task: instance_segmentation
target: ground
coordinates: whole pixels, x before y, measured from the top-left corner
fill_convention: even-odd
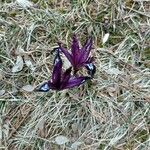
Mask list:
[[[24,0],[1,0],[0,5],[0,149],[17,150],[29,150],[33,149],[40,150],[59,150],[61,149],[72,150],[147,150],[150,145],[150,2],[142,0],[79,0],[34,0],[30,1]],[[87,82],[79,87],[58,92],[52,91],[45,93],[33,92],[34,87],[50,79],[52,73],[54,54],[52,51],[54,47],[57,47],[57,42],[60,40],[69,51],[72,34],[76,33],[82,46],[89,36],[93,36],[93,46],[92,53],[96,67],[96,73],[93,79]],[[108,39],[104,42],[107,33],[109,33]],[[81,72],[86,74],[85,69]],[[68,63],[63,65],[68,67]]]

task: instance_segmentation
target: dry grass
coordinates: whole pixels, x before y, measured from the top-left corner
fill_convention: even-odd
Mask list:
[[[55,150],[64,149],[71,150],[75,149],[84,150],[147,150],[150,145],[150,46],[150,2],[126,0],[126,1],[116,0],[107,1],[97,0],[74,0],[70,1],[64,0],[34,0],[34,6],[29,8],[24,9],[15,2],[7,0],[2,0],[0,6],[0,77],[0,138],[0,149],[16,150],[29,150],[33,149],[40,150]],[[47,93],[42,93],[28,92],[21,90],[22,87],[29,84],[35,86],[44,81],[48,80],[51,77],[52,63],[54,57],[51,51],[57,44],[58,39],[65,43],[69,48],[71,36],[74,31],[77,34],[83,43],[90,34],[94,37],[94,48],[93,52],[97,69],[96,75],[93,80],[78,88],[73,89],[60,92],[51,91]],[[16,61],[18,55],[22,57],[24,62],[24,66],[20,72],[12,73],[12,68]],[[58,135],[63,135],[70,141],[65,144],[59,146],[55,140]],[[108,40],[103,46],[102,37],[107,32],[111,33]]]

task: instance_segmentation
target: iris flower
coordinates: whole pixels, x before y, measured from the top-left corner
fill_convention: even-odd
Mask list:
[[[94,64],[92,63],[93,61],[93,57],[90,57],[90,52],[92,48],[92,38],[89,38],[81,49],[79,46],[79,42],[75,34],[74,34],[72,39],[73,39],[71,47],[71,52],[70,52],[61,45],[61,43],[57,43],[59,44],[59,48],[62,53],[64,53],[64,54],[67,58],[73,67],[74,71],[75,74],[81,67],[86,67],[88,71],[89,74],[93,76],[96,70],[96,68]]]
[[[64,72],[62,72],[62,64],[63,64],[59,53],[61,52],[57,51],[56,52],[56,56],[54,60],[54,66],[52,75],[52,79],[46,82],[39,87],[34,90],[37,91],[46,92],[50,90],[50,89],[55,90],[61,90],[73,88],[73,87],[78,86],[84,83],[87,80],[92,78],[87,76],[75,77],[71,76],[71,67],[69,68]]]

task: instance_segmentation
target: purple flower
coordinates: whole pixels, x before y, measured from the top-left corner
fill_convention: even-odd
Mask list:
[[[91,75],[95,75],[94,74],[96,70],[96,68],[94,64],[92,64],[93,60],[93,57],[89,57],[91,49],[92,49],[92,38],[89,38],[81,49],[79,46],[79,42],[75,34],[74,33],[73,38],[71,49],[71,51],[69,54],[68,50],[67,50],[63,47],[62,47],[61,43],[57,43],[59,44],[59,47],[60,51],[64,53],[64,54],[67,58],[73,67],[75,73],[82,67],[86,67],[88,71]],[[94,67],[89,67],[92,66]]]
[[[52,75],[52,79],[46,82],[39,87],[34,90],[37,91],[46,92],[50,90],[50,89],[55,90],[62,90],[72,88],[76,86],[78,86],[84,83],[86,80],[91,79],[91,78],[87,76],[75,77],[71,76],[71,67],[69,68],[64,72],[62,72],[62,61],[60,56],[59,51],[55,51],[57,52],[56,56],[54,60],[54,66]]]

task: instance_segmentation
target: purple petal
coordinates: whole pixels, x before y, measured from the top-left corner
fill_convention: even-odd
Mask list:
[[[79,46],[79,42],[76,35],[74,33],[73,38],[71,49],[72,55],[74,57],[78,56],[78,55],[80,52]]]
[[[57,84],[52,83],[49,79],[48,84],[49,88],[53,90],[57,90]]]
[[[52,81],[54,84],[58,83],[59,84],[61,80],[62,66],[62,61],[58,50],[54,60],[54,66],[52,76]]]
[[[61,46],[61,43],[58,43],[59,47],[59,48],[64,54],[70,62],[72,65],[73,63],[72,56],[71,55],[66,49]]]
[[[67,84],[69,79],[70,79],[71,75],[71,70],[72,68],[71,67],[67,69],[64,73],[62,77],[61,85],[61,89],[63,89],[66,85]]]
[[[82,48],[81,50],[82,50],[80,57],[79,61],[80,59],[80,63],[83,62],[84,62],[88,59],[90,52],[92,48],[92,38],[89,38],[85,44]]]
[[[76,87],[74,86],[78,86],[82,84],[86,81],[92,78],[86,76],[84,77],[77,77],[69,80],[67,84],[65,85],[64,89]]]

